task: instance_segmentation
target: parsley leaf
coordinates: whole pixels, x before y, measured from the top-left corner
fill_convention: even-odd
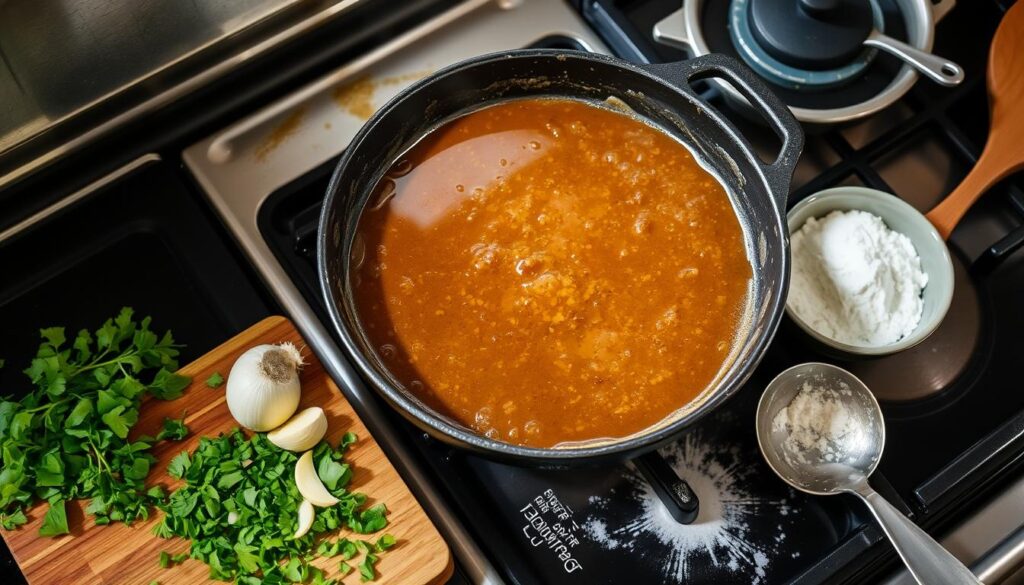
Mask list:
[[[362,534],[369,534],[383,529],[387,524],[386,515],[387,511],[384,504],[379,504],[361,512],[354,512],[348,521],[348,525],[354,532]]]
[[[70,428],[79,426],[85,421],[94,410],[92,400],[87,397],[82,397],[76,404],[65,421],[65,427]]]
[[[379,553],[387,550],[393,547],[397,542],[394,536],[390,534],[383,534],[377,541],[374,545],[375,551]]]
[[[126,409],[123,405],[117,407],[102,415],[101,419],[119,438],[123,439],[127,437],[130,426],[134,424],[135,420],[131,420],[130,410],[127,414]]]
[[[313,580],[309,582],[313,585],[337,585],[338,581],[335,579],[327,578],[322,570],[314,566],[309,566],[309,574]]]
[[[168,473],[172,478],[181,479],[183,478],[191,463],[188,453],[183,451],[174,457],[168,465]]]
[[[362,561],[357,567],[360,573],[360,579],[362,582],[371,581],[376,577],[374,565],[377,560],[376,554],[366,554]]]
[[[171,554],[161,550],[159,557],[158,563],[160,567],[166,569],[171,567],[172,565],[180,563],[189,557],[188,553]]]
[[[329,457],[322,457],[318,466],[317,472],[322,482],[328,490],[333,490],[337,489],[339,483],[349,470],[348,464],[341,464]]]
[[[161,369],[157,374],[148,388],[149,392],[158,398],[165,400],[172,400],[181,396],[184,390],[191,382],[190,378],[176,374],[166,369]]]
[[[12,514],[0,514],[0,525],[6,530],[13,530],[19,525],[27,523],[28,519],[22,510],[17,510]]]
[[[54,536],[69,533],[64,499],[59,499],[50,502],[49,508],[44,516],[39,532],[43,536]]]
[[[157,435],[157,440],[180,440],[184,438],[188,435],[189,431],[188,427],[184,424],[184,418],[180,419],[175,419],[165,418],[163,422],[163,429]]]
[[[219,372],[215,372],[209,376],[205,383],[210,388],[219,388],[224,382],[224,378]]]

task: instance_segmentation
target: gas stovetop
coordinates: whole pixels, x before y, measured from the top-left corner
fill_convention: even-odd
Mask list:
[[[1015,358],[1024,353],[1024,313],[1020,306],[1024,280],[1024,193],[1016,180],[1005,181],[975,206],[949,241],[957,271],[956,297],[945,323],[925,344],[898,356],[863,362],[841,362],[815,352],[792,323],[785,321],[757,373],[736,397],[662,453],[701,498],[701,514],[693,526],[678,525],[630,465],[566,471],[513,468],[459,452],[428,438],[387,409],[345,362],[331,336],[314,269],[316,221],[328,178],[341,150],[364,119],[404,85],[450,62],[487,51],[532,46],[611,52],[639,61],[682,59],[678,51],[655,44],[649,32],[654,23],[680,7],[678,0],[596,0],[583,2],[577,11],[562,3],[539,0],[499,3],[482,0],[466,2],[396,37],[391,43],[186,150],[184,160],[260,271],[417,489],[472,577],[531,583],[707,582],[798,583],[876,581],[894,566],[895,556],[860,504],[850,497],[812,498],[787,489],[762,462],[753,433],[753,408],[767,382],[783,368],[805,361],[830,361],[856,372],[882,398],[888,432],[887,449],[872,484],[924,528],[943,531],[976,511],[982,498],[1019,480],[1024,446],[1024,395],[1017,387]],[[987,116],[984,69],[988,46],[1003,9],[994,1],[956,8],[937,29],[937,51],[959,62],[968,73],[965,83],[952,91],[921,82],[895,105],[863,121],[840,127],[810,129],[789,204],[824,188],[855,183],[894,193],[925,212],[963,178],[984,145]],[[769,151],[768,131],[731,116],[758,145]],[[728,107],[709,89],[704,95],[720,108]]]

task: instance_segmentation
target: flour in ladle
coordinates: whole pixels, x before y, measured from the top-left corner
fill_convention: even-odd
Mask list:
[[[863,211],[834,211],[820,219],[811,218],[793,235],[791,241],[793,260],[792,280],[788,303],[791,310],[805,323],[819,333],[839,342],[860,346],[881,346],[894,343],[913,332],[921,318],[923,310],[922,291],[928,281],[915,248],[907,236],[889,229],[879,217]]]
[[[817,451],[825,462],[841,463],[840,457],[844,452],[842,444],[863,441],[863,430],[852,412],[842,399],[840,393],[849,395],[851,391],[844,383],[838,389],[815,385],[810,381],[805,381],[799,391],[788,405],[779,411],[772,422],[773,431],[786,433],[786,437],[783,443],[787,457],[793,456],[801,463],[808,463],[807,454]]]

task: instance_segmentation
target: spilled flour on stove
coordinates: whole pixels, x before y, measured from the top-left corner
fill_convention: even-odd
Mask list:
[[[688,482],[700,500],[699,516],[693,524],[683,525],[673,519],[644,480],[634,473],[629,479],[633,492],[630,496],[639,504],[640,514],[618,526],[609,525],[607,519],[591,516],[583,524],[584,532],[602,547],[612,550],[622,549],[644,558],[645,562],[659,565],[663,583],[680,583],[689,581],[699,573],[706,574],[709,564],[717,573],[735,575],[735,581],[756,585],[764,583],[771,556],[786,538],[781,524],[770,534],[761,533],[756,541],[751,533],[751,522],[767,507],[775,508],[773,513],[785,516],[791,511],[785,501],[758,498],[742,486],[757,482],[751,476],[757,468],[741,460],[738,449],[713,448],[695,432],[662,451],[681,478]],[[604,502],[596,497],[589,502],[599,510]],[[646,544],[652,537],[657,546]]]

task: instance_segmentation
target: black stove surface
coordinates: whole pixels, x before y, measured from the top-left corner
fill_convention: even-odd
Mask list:
[[[916,352],[872,362],[844,363],[816,352],[792,323],[785,320],[769,352],[749,384],[720,410],[662,452],[702,499],[701,517],[691,526],[676,525],[629,465],[562,471],[517,468],[466,455],[430,439],[395,415],[394,426],[404,431],[457,512],[506,578],[513,582],[604,583],[739,583],[839,583],[873,581],[893,566],[896,557],[859,504],[850,497],[814,498],[798,494],[783,485],[764,465],[753,435],[753,408],[767,382],[782,369],[804,361],[829,361],[854,370],[891,399],[883,402],[888,434],[886,453],[872,482],[879,491],[928,530],[937,531],[963,518],[987,494],[1020,475],[1024,453],[1024,394],[1018,390],[1017,361],[1024,352],[1024,312],[1020,307],[1024,285],[1024,197],[1020,177],[1010,177],[980,201],[965,218],[949,242],[959,273],[954,308],[940,331]],[[965,83],[952,91],[921,82],[894,106],[864,121],[811,133],[795,179],[790,204],[831,185],[857,184],[892,192],[926,212],[962,179],[981,151],[988,128],[984,72],[988,46],[1004,7],[994,2],[962,4],[939,25],[936,50],[960,63],[968,73]],[[328,324],[314,269],[316,219],[335,159],[272,194],[260,210],[260,230],[274,253],[322,321]],[[623,56],[637,60],[673,60],[681,55],[653,44],[649,26],[680,6],[677,0],[593,0],[580,6],[583,13]],[[758,145],[767,131],[731,116]],[[927,398],[898,401],[907,386]],[[558,38],[545,41],[552,46],[573,47]]]

